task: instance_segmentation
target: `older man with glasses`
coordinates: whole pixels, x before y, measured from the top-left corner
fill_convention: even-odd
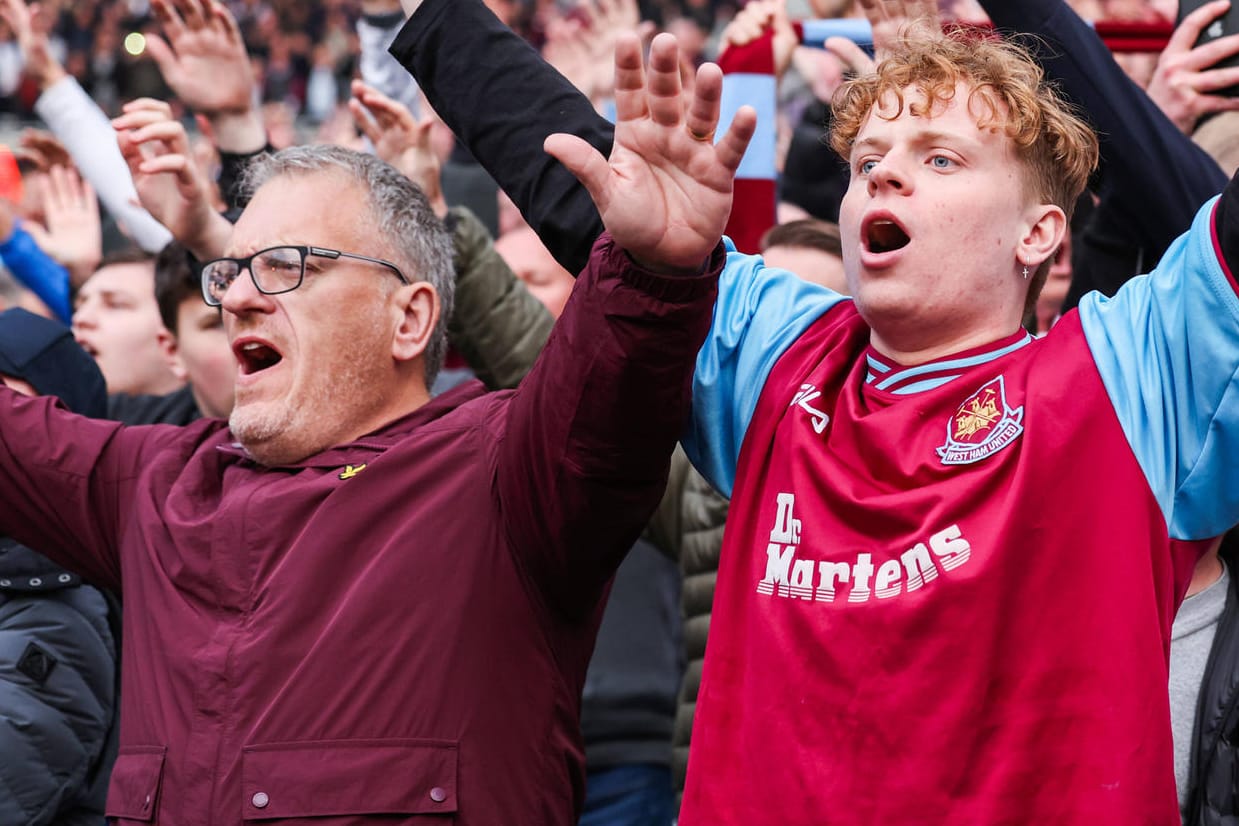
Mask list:
[[[266,158],[249,171],[253,196],[219,258],[202,266],[203,297],[219,307],[236,362],[236,402],[228,423],[207,419],[183,428],[134,427],[89,420],[0,388],[0,534],[8,534],[103,584],[122,589],[125,605],[121,744],[106,811],[118,824],[215,824],[306,818],[324,826],[437,822],[570,826],[580,813],[584,776],[578,719],[581,691],[608,581],[660,499],[674,442],[686,421],[693,358],[708,329],[723,252],[718,240],[730,205],[730,182],[754,124],[748,112],[716,146],[699,138],[716,128],[721,77],[714,66],[701,71],[690,110],[682,111],[675,41],[654,44],[648,91],[636,40],[626,44],[618,75],[626,91],[616,135],[618,173],[599,194],[613,237],[601,240],[537,366],[518,390],[487,395],[476,382],[432,399],[427,390],[442,362],[453,283],[449,242],[423,195],[395,170],[368,156],[333,147],[296,148]],[[651,216],[650,198],[665,202],[665,216]]]

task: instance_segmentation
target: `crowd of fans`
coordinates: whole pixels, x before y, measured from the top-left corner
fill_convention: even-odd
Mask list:
[[[262,294],[286,267],[311,272],[314,256],[362,259],[406,279],[398,266],[363,249],[232,250],[228,241],[255,188],[246,171],[256,159],[290,147],[325,144],[377,157],[416,185],[453,244],[455,309],[446,322],[450,347],[428,378],[436,396],[478,377],[491,389],[515,388],[528,374],[566,306],[604,222],[579,184],[543,152],[549,133],[568,130],[601,151],[611,146],[627,93],[616,88],[615,62],[635,33],[648,53],[657,31],[673,33],[684,94],[709,97],[713,75],[695,73],[706,60],[721,62],[725,116],[747,102],[764,118],[739,174],[727,232],[739,249],[841,296],[847,293],[839,208],[854,174],[822,137],[833,124],[831,101],[849,79],[869,74],[908,21],[888,9],[907,6],[948,21],[1025,32],[1048,75],[1101,137],[1101,168],[1074,207],[1069,231],[1050,257],[1022,270],[1032,287],[1022,321],[1031,337],[1045,336],[1092,289],[1109,295],[1168,255],[1196,212],[1239,167],[1239,68],[1214,68],[1239,52],[1239,33],[1204,44],[1200,37],[1230,5],[1213,2],[1181,21],[1174,0],[1055,0],[1042,21],[1024,0],[865,0],[484,0],[448,11],[442,1],[407,30],[402,4],[393,0],[91,0],[83,2],[0,0],[0,110],[33,127],[0,156],[0,306],[31,313],[0,318],[0,373],[17,390],[58,395],[78,411],[130,424],[188,425],[232,413],[236,372],[258,372],[282,358],[269,341],[232,351],[217,306],[245,266]],[[677,451],[664,503],[618,569],[583,692],[584,826],[666,826],[674,821],[681,794],[729,501]],[[0,647],[0,673],[68,723],[56,738],[26,738],[20,750],[1,745],[22,726],[0,735],[0,823],[100,823],[117,743],[120,607],[108,586],[0,537],[0,633],[34,634],[29,625],[2,625],[20,602],[54,595],[90,632],[74,632],[64,620],[47,639]],[[1239,768],[1234,710],[1239,660],[1223,649],[1239,631],[1233,536],[1209,543],[1187,588],[1186,619],[1171,634],[1170,698],[1180,810],[1185,823],[1213,823],[1239,816],[1239,792],[1215,790],[1212,779]],[[1080,20],[1175,22],[1178,26],[1160,52],[1111,55]],[[133,773],[113,785],[109,816],[150,821]],[[847,20],[869,26],[864,48],[847,35],[814,42],[803,20]],[[38,697],[56,662],[84,676],[70,693]],[[42,383],[38,358],[52,358],[95,381]],[[456,805],[454,785],[438,780],[428,794],[435,805]],[[269,793],[247,789],[248,816],[263,817]],[[88,360],[63,336],[34,315],[66,325]],[[0,690],[0,718],[26,698]],[[792,405],[824,417],[803,394]],[[123,772],[139,770],[121,746]],[[341,480],[366,468],[349,462]]]
[[[290,0],[230,0],[227,5],[240,27],[257,81],[256,93],[261,102],[287,107],[289,113],[317,123],[327,119],[348,97],[348,83],[357,72],[360,47],[355,26],[366,4],[357,0],[330,0],[326,2],[294,2]],[[84,2],[53,1],[41,3],[53,53],[108,114],[116,114],[122,102],[142,97],[170,98],[169,91],[146,47],[146,39],[160,30],[148,0],[88,0]],[[734,13],[735,3],[700,0],[649,0],[641,5],[643,20],[665,21],[680,33],[703,41]],[[558,0],[493,0],[493,9],[539,47],[546,41],[547,31],[574,17],[572,5]],[[30,118],[39,89],[22,75],[22,57],[10,32],[0,30],[0,111]]]

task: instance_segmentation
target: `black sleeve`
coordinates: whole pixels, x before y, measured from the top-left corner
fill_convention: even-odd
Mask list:
[[[414,76],[433,108],[513,201],[557,261],[573,275],[583,270],[594,242],[604,227],[588,192],[566,168],[542,150],[545,137],[563,131],[580,136],[604,154],[610,153],[614,129],[576,88],[543,60],[537,52],[498,20],[480,0],[427,0],[411,17],[391,46],[391,54]]]
[[[1083,114],[1098,133],[1102,158],[1094,184],[1109,214],[1102,218],[1113,227],[1124,227],[1122,234],[1136,241],[1143,250],[1143,270],[1151,269],[1173,240],[1188,229],[1199,206],[1223,188],[1227,178],[1215,161],[1174,126],[1142,89],[1128,78],[1096,33],[1062,0],[981,0],[984,8],[999,29],[1036,35],[1026,40],[1036,53],[1048,77]]]
[[[237,153],[220,151],[220,170],[218,183],[221,195],[224,199],[228,209],[243,209],[246,205],[241,196],[239,186],[243,172],[250,160],[262,154],[276,152],[274,148],[269,144],[257,152],[247,153]]]

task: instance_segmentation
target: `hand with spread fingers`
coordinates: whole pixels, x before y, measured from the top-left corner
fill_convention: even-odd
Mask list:
[[[15,153],[20,157],[29,160],[42,172],[48,172],[53,166],[73,167],[73,161],[63,143],[50,132],[42,129],[27,128],[23,130],[19,138],[19,146]]]
[[[173,118],[168,103],[151,99],[139,99],[124,105],[122,116],[111,122],[117,133],[120,150],[128,165],[142,206],[161,223],[201,261],[222,255],[232,226],[212,208],[208,187],[191,155],[187,133],[183,125]]]
[[[648,21],[642,22],[637,0],[583,0],[580,7],[586,26],[584,42],[589,53],[591,64],[594,68],[594,79],[595,95],[610,96],[613,92],[614,73],[612,69],[616,46],[620,37],[627,33],[637,32],[643,43],[649,41],[654,32],[654,24]]]
[[[860,4],[871,25],[875,57],[879,62],[898,45],[907,32],[914,29],[922,29],[934,33],[941,33],[941,20],[936,0],[860,0]]]
[[[1220,91],[1239,84],[1239,66],[1211,68],[1218,63],[1239,53],[1239,34],[1230,35],[1199,46],[1194,46],[1204,30],[1230,7],[1228,0],[1217,0],[1202,6],[1186,16],[1174,32],[1159,58],[1147,91],[1155,103],[1182,132],[1189,135],[1203,116],[1219,112],[1239,110],[1239,97],[1219,94]]]
[[[69,271],[73,286],[80,286],[97,268],[102,256],[102,233],[99,206],[93,189],[90,184],[82,180],[74,168],[54,164],[48,171],[47,179],[42,188],[44,227],[32,222],[25,225],[40,247]]]
[[[599,81],[601,73],[594,61],[590,41],[592,34],[589,28],[576,18],[552,12],[545,21],[545,42],[541,51],[544,59],[588,98],[593,102],[606,93]],[[608,68],[613,59],[606,62]]]
[[[640,43],[636,35],[621,36],[616,49],[616,127],[612,152],[608,160],[581,138],[561,133],[546,138],[545,149],[564,164],[588,190],[615,242],[640,264],[658,271],[698,272],[721,238],[731,207],[735,173],[756,127],[756,112],[742,106],[726,133],[715,144],[723,77],[717,66],[708,63],[700,69],[686,107],[682,95],[677,42],[673,36],[661,33],[651,44],[648,72],[643,64]]]
[[[260,150],[266,143],[265,129],[254,105],[255,77],[236,19],[220,0],[152,0],[152,8],[162,27],[166,40],[156,35],[147,36],[148,48],[169,87],[186,106],[210,118],[218,145],[222,150],[246,153]]]
[[[419,123],[405,106],[358,80],[354,80],[351,89],[353,97],[349,102],[349,108],[358,127],[373,144],[377,156],[396,168],[423,190],[437,215],[441,218],[446,215],[448,208],[442,192],[439,160],[431,146],[430,133],[433,123],[428,118]]]
[[[162,27],[167,40],[155,35],[148,36],[147,47],[169,86],[181,101],[194,110],[205,113],[246,111],[251,106],[254,84],[252,69],[236,21],[223,5],[215,0],[152,0],[151,6]]]

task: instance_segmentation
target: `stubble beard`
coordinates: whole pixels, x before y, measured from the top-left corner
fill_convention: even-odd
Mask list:
[[[315,368],[311,381],[296,383],[276,399],[245,402],[239,395],[229,418],[229,427],[234,437],[256,462],[269,466],[290,465],[363,434],[353,432],[383,404],[379,389],[388,378],[382,362],[385,343],[363,333],[355,336],[342,336],[328,363]],[[361,330],[374,331],[381,317],[377,311],[373,318],[363,322]]]

